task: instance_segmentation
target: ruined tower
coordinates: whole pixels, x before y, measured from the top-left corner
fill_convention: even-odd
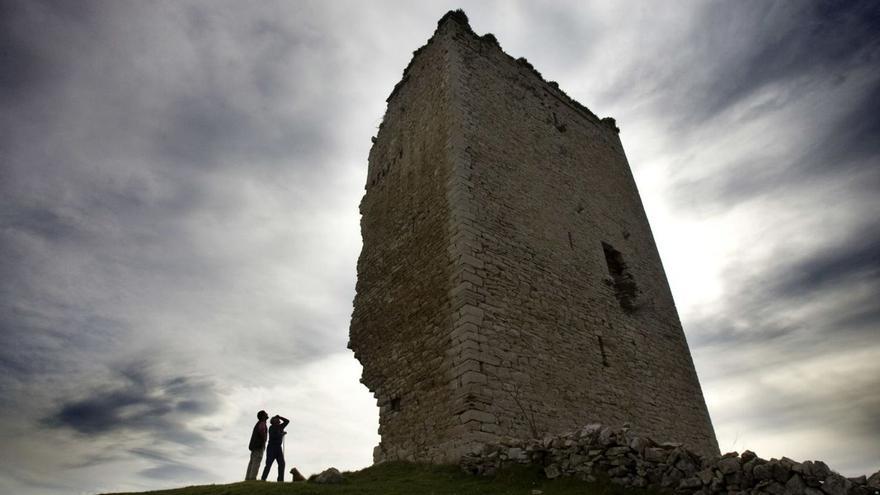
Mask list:
[[[387,101],[387,111],[370,153],[366,192],[361,204],[363,241],[349,345],[363,366],[363,381],[379,402],[381,442],[374,453],[375,460],[454,461],[466,451],[504,436],[523,438],[565,431],[594,422],[617,426],[627,421],[638,432],[662,441],[679,441],[704,454],[717,454],[718,448],[696,373],[644,210],[612,118],[600,119],[542,77],[527,61],[504,54],[493,35],[476,36],[462,11],[446,13],[428,43],[417,51]]]

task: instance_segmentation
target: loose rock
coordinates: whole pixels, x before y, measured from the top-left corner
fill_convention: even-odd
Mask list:
[[[570,433],[528,441],[509,439],[463,457],[461,464],[463,469],[470,473],[490,474],[507,465],[530,463],[542,466],[548,479],[571,476],[590,482],[602,477],[619,486],[663,490],[683,495],[880,495],[880,472],[871,475],[848,479],[832,471],[822,461],[807,461],[800,463],[788,458],[764,460],[751,451],[731,452],[716,458],[702,458],[677,442],[658,444],[650,439],[637,436],[633,430],[596,425],[590,425]]]
[[[346,481],[343,475],[335,468],[331,467],[310,479],[311,482],[319,484],[338,484],[343,483]]]

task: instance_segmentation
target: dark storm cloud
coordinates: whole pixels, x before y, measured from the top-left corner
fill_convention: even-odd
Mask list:
[[[16,208],[6,207],[0,211],[0,224],[7,230],[24,232],[41,237],[51,242],[58,242],[76,239],[84,233],[77,225],[76,220],[55,211],[24,206],[23,205]]]
[[[729,4],[714,4],[706,10],[699,23],[707,28],[700,32],[699,66],[713,66],[707,77],[690,79],[683,85],[668,84],[678,102],[675,109],[665,108],[670,124],[685,134],[706,129],[712,119],[771,87],[775,95],[729,124],[731,131],[788,108],[795,108],[797,98],[814,93],[841,92],[831,110],[840,115],[826,115],[819,109],[810,114],[790,114],[776,125],[801,129],[802,143],[784,156],[765,154],[759,149],[717,158],[731,162],[724,169],[708,176],[679,179],[675,196],[682,199],[681,209],[692,208],[694,198],[702,204],[730,205],[773,193],[790,186],[846,174],[863,173],[862,186],[872,191],[880,184],[880,142],[875,138],[880,132],[880,76],[865,72],[865,68],[880,64],[880,6],[875,2],[820,2],[792,4],[760,2],[747,9]],[[669,78],[680,78],[680,72],[689,68],[673,64]],[[664,92],[667,105],[671,92]],[[795,123],[791,118],[805,119]]]
[[[805,259],[800,260],[791,266],[786,267],[782,282],[774,288],[774,292],[782,297],[797,297],[837,286],[854,284],[861,280],[873,281],[877,282],[876,286],[880,290],[880,225],[875,232],[860,231],[858,236],[852,239],[846,239],[822,251],[812,253]],[[880,300],[879,292],[876,299]]]
[[[57,456],[54,452],[39,454],[33,434],[57,438],[71,448],[57,463],[75,472],[100,471],[113,462],[154,464],[140,473],[152,479],[210,479],[206,472],[180,461],[196,446],[210,452],[204,435],[224,430],[233,412],[220,408],[223,393],[235,386],[260,386],[267,369],[287,371],[344,349],[346,317],[351,294],[353,264],[329,258],[339,240],[330,229],[343,206],[356,215],[356,201],[325,188],[346,188],[352,152],[342,145],[354,122],[367,123],[361,158],[369,145],[369,119],[349,117],[362,108],[351,101],[358,93],[342,89],[349,81],[336,79],[356,51],[338,42],[344,35],[325,29],[327,13],[311,4],[271,4],[257,9],[238,4],[67,2],[0,2],[0,198],[0,412],[4,433],[20,439],[6,448],[23,449],[5,478],[33,487],[34,460]],[[130,457],[92,455],[106,446],[130,451]],[[136,365],[147,354],[155,357],[151,366]],[[108,484],[129,477],[113,474]]]
[[[87,396],[68,400],[59,406],[56,412],[43,420],[44,424],[56,428],[69,428],[83,435],[90,436],[118,433],[146,432],[156,439],[188,446],[197,446],[204,443],[204,436],[188,427],[188,421],[213,412],[218,408],[218,396],[213,385],[207,381],[184,377],[160,380],[153,376],[147,366],[130,366],[118,370],[119,377],[123,379],[123,384],[109,384],[99,389],[91,391]],[[147,451],[134,450],[142,454]]]
[[[39,373],[68,371],[71,364],[83,356],[83,352],[106,352],[114,349],[119,342],[117,337],[121,329],[119,323],[96,315],[77,315],[75,309],[62,307],[54,308],[50,305],[36,310],[7,303],[0,303],[0,329],[3,333],[0,337],[0,368],[5,372],[1,380],[28,379]],[[67,315],[57,320],[50,315],[57,309],[58,313]],[[67,355],[58,357],[59,349],[64,349]]]
[[[720,3],[710,5],[699,24],[705,28],[701,33],[705,54],[721,54],[714,61],[717,65],[702,92],[696,93],[698,99],[692,107],[701,120],[718,113],[742,100],[762,87],[780,80],[794,80],[800,76],[822,72],[838,73],[876,63],[880,57],[880,6],[875,2],[865,0],[850,2],[809,2],[792,4],[781,2],[750,2],[749,6]],[[702,62],[712,63],[712,57],[707,56]],[[730,51],[731,44],[743,49]]]
[[[694,346],[721,345],[735,347],[746,345],[757,345],[764,348],[783,347],[789,352],[811,355],[832,341],[850,342],[854,336],[878,344],[876,331],[880,326],[880,232],[860,231],[851,238],[841,239],[820,250],[810,251],[793,258],[780,258],[777,264],[758,271],[740,268],[744,276],[726,298],[726,311],[718,311],[711,315],[694,319],[688,323],[694,336],[691,340]],[[823,314],[821,318],[811,317],[791,317],[786,313],[793,308],[808,308],[817,301],[830,301],[858,288],[858,293],[835,303],[834,311]],[[743,362],[744,366],[752,366],[750,362]]]
[[[25,21],[31,7],[19,2],[0,0],[0,65],[3,69],[0,73],[0,101],[11,103],[25,95],[32,94],[41,89],[59,75],[51,51],[41,50],[30,30],[36,26]],[[88,10],[87,4],[83,2],[83,10]]]
[[[796,92],[810,89],[810,76],[831,74],[843,78],[851,71],[861,69],[877,61],[880,56],[880,9],[874,1],[851,2],[752,2],[704,4],[688,25],[675,29],[675,22],[684,23],[686,11],[663,27],[672,30],[667,38],[656,40],[660,45],[635,56],[615,74],[614,84],[607,90],[620,96],[644,94],[663,97],[654,103],[662,109],[667,125],[677,129],[705,125],[707,120],[741,102],[761,89],[782,81],[792,82],[788,89]],[[766,111],[783,102],[777,99],[760,110]],[[645,36],[638,38],[643,43],[652,43],[652,38]],[[658,58],[655,50],[664,51]]]
[[[810,149],[811,153],[803,158],[807,161],[806,168],[811,172],[819,174],[828,174],[849,172],[854,167],[870,167],[876,171],[880,154],[880,142],[877,138],[880,134],[880,78],[874,80],[867,90],[858,96],[853,109],[838,121],[832,123],[828,133]],[[880,54],[874,60],[870,63],[880,63]],[[876,182],[870,185],[876,187]],[[876,51],[880,51],[879,45]]]
[[[314,92],[314,83],[335,70],[333,56],[323,56],[323,66],[312,59],[335,41],[316,31],[295,32],[275,18],[260,15],[235,22],[204,5],[181,6],[178,16],[173,9],[149,9],[133,3],[87,4],[80,10],[53,3],[34,2],[9,6],[7,61],[13,66],[35,66],[21,73],[30,79],[15,84],[15,111],[4,114],[11,131],[2,137],[4,206],[0,209],[3,251],[18,254],[2,266],[11,296],[7,301],[32,313],[52,305],[71,309],[67,313],[90,311],[93,319],[113,319],[102,307],[85,308],[70,299],[72,291],[48,290],[59,272],[87,262],[96,266],[77,289],[81,297],[95,289],[88,283],[105,276],[121,291],[149,288],[143,279],[163,279],[161,283],[186,286],[213,278],[217,287],[229,286],[234,266],[224,257],[204,252],[206,242],[187,218],[207,212],[219,222],[247,210],[239,189],[212,188],[215,178],[239,175],[245,183],[278,187],[291,209],[320,208],[322,201],[315,181],[324,181],[334,159],[334,127],[343,128],[345,94]],[[43,319],[63,328],[41,328],[35,333],[20,319],[8,322],[23,347],[47,334],[88,343],[90,332],[76,332],[63,317],[43,311]],[[315,337],[303,357],[318,357],[333,346]],[[153,39],[153,24],[136,20],[141,16],[167,28],[162,37]],[[299,314],[302,324],[325,329],[326,323]],[[132,325],[118,321],[117,334],[136,330]],[[217,49],[217,38],[226,38],[230,49]],[[236,234],[230,231],[225,246],[235,246]],[[46,25],[56,27],[43,35]],[[302,243],[289,245],[292,252]]]
[[[776,156],[748,156],[732,162],[725,170],[714,175],[680,180],[677,185],[676,197],[683,198],[680,207],[690,207],[696,197],[701,203],[728,206],[768,195],[801,184],[844,177],[857,173],[863,175],[855,190],[865,194],[872,194],[880,184],[880,141],[874,139],[880,132],[880,77],[869,91],[859,95],[852,109],[839,121],[825,122],[806,146],[783,158]]]
[[[335,134],[331,129],[343,127],[344,111],[326,112],[327,108],[348,109],[344,94],[314,93],[318,80],[334,70],[334,59],[323,60],[324,65],[314,64],[312,52],[326,51],[329,37],[278,35],[290,26],[273,26],[273,20],[244,18],[235,23],[205,6],[180,6],[184,14],[179,16],[132,3],[111,4],[97,3],[78,15],[84,19],[68,23],[67,14],[55,3],[37,3],[16,7],[10,17],[9,64],[42,67],[23,71],[12,98],[18,105],[28,104],[15,119],[8,115],[9,130],[4,146],[11,160],[9,172],[19,178],[34,174],[24,167],[55,171],[60,162],[65,164],[61,171],[79,183],[85,176],[93,180],[80,186],[92,187],[95,172],[106,172],[110,181],[120,174],[109,168],[119,165],[124,174],[132,158],[149,157],[146,169],[166,187],[184,180],[185,184],[199,181],[204,174],[231,168],[242,170],[269,167],[266,173],[284,166],[286,176],[295,171],[298,180],[315,181],[316,161],[331,160]],[[170,22],[167,39],[152,40],[149,26],[136,22],[132,16],[142,16]],[[105,197],[115,192],[127,197],[134,191],[121,189],[117,182],[95,196]],[[54,145],[41,152],[33,149],[31,142],[54,137]],[[226,36],[233,50],[219,50],[215,38]],[[60,26],[45,36],[34,36],[47,25]],[[65,108],[64,120],[57,120],[57,108]],[[51,71],[53,78],[39,75]]]

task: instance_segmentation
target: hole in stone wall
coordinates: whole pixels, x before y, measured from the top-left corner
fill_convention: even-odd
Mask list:
[[[571,249],[574,249],[573,240],[571,232],[568,232],[568,241]]]
[[[600,349],[601,354],[602,364],[606,367],[610,367],[610,365],[607,359],[607,357],[605,349],[603,340],[601,336],[598,336],[598,341]]]
[[[603,250],[609,273],[612,278],[615,295],[622,309],[628,313],[632,313],[636,308],[635,302],[638,294],[638,288],[623,258],[622,254],[609,244],[602,242]]]
[[[391,399],[390,404],[390,410],[393,412],[399,412],[400,410],[400,405],[401,401],[399,397],[395,397]]]
[[[552,113],[553,119],[553,123],[557,130],[562,133],[566,132],[567,129],[564,123],[559,122],[557,116],[555,112]]]

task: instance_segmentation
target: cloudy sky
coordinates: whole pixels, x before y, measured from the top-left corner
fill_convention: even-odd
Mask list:
[[[599,116],[615,116],[664,261],[723,451],[751,449],[764,457],[820,458],[848,476],[880,469],[880,69],[880,5],[872,1],[600,2],[56,2],[0,2],[0,493],[88,493],[236,481],[244,475],[250,429],[260,408],[292,417],[287,461],[304,471],[367,466],[377,440],[377,410],[346,343],[360,242],[358,204],[363,192],[368,150],[391,90],[415,49],[424,44],[445,11],[463,6],[477,33],[493,32],[510,55],[523,57]]]

